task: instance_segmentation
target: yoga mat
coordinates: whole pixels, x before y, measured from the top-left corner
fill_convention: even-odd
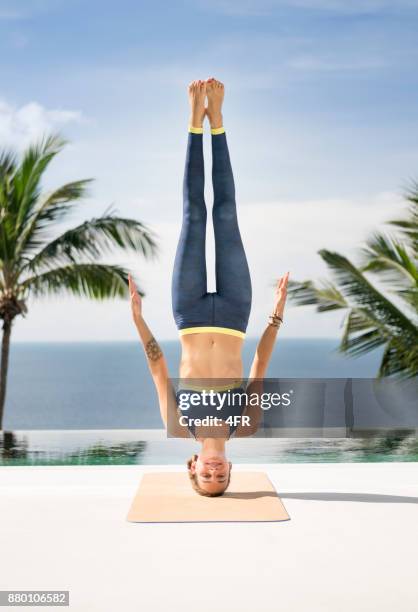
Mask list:
[[[191,486],[187,472],[155,472],[144,474],[127,516],[127,521],[145,523],[200,522],[270,522],[289,520],[289,515],[266,474],[262,472],[232,472],[230,485],[223,496],[211,498],[198,495]]]

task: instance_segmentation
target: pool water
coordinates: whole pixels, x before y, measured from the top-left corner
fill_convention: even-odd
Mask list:
[[[194,440],[167,439],[163,430],[64,430],[62,431],[17,431],[0,433],[0,465],[5,466],[32,465],[105,465],[154,464],[183,464],[190,455],[199,450],[199,446]],[[228,444],[228,456],[232,462],[262,464],[268,463],[365,462],[418,461],[418,439],[413,432],[391,432],[390,435],[362,438],[300,438],[231,440]]]

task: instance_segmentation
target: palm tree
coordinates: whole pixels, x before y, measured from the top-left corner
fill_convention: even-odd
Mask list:
[[[394,376],[398,378],[409,378],[418,375],[418,330],[417,326],[418,302],[418,183],[414,183],[406,196],[409,205],[407,218],[390,221],[390,225],[397,228],[396,235],[373,233],[362,250],[358,267],[341,254],[323,249],[318,252],[330,269],[335,279],[335,283],[326,280],[318,283],[309,281],[291,283],[289,289],[290,298],[297,305],[316,305],[317,312],[340,310],[346,311],[343,326],[343,332],[339,350],[351,356],[359,356],[380,347],[384,348],[378,376]],[[373,283],[370,275],[381,281],[382,291]]]
[[[157,248],[153,233],[139,221],[115,216],[111,210],[106,210],[102,216],[88,220],[51,238],[50,232],[56,223],[64,219],[86,195],[91,179],[70,182],[49,193],[42,193],[41,180],[50,163],[66,144],[60,136],[52,135],[27,148],[20,160],[11,152],[0,152],[0,318],[3,322],[0,374],[0,425],[1,429],[5,401],[11,331],[14,318],[27,313],[27,298],[64,292],[97,300],[127,296],[127,270],[122,266],[99,263],[99,258],[114,247],[139,251],[146,257],[155,255]]]

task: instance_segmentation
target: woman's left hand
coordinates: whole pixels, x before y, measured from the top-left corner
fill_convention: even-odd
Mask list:
[[[287,288],[289,276],[289,271],[284,276],[280,277],[278,281],[276,286],[275,293],[274,305],[272,314],[279,317],[283,320],[283,314],[285,306],[287,295]]]

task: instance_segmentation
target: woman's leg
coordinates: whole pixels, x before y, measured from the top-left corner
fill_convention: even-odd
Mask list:
[[[246,330],[251,307],[252,288],[248,264],[239,229],[236,206],[234,181],[225,132],[212,135],[213,170],[212,175],[214,192],[213,221],[215,237],[216,268],[217,306],[217,314],[223,318],[225,326],[229,326],[236,322],[236,327],[242,331]]]
[[[215,239],[217,296],[216,301],[216,316],[218,320],[217,325],[232,327],[245,332],[251,308],[252,289],[249,269],[239,229],[236,206],[234,180],[225,131],[222,126],[221,108],[223,97],[223,91],[217,90],[212,103],[214,108],[211,115],[211,92],[209,87],[208,96],[209,104],[208,106],[212,129],[212,158],[213,162],[212,175],[214,194],[213,219]],[[218,106],[219,117],[214,112]],[[223,87],[221,83],[217,88]]]
[[[177,327],[181,329],[196,324],[207,324],[207,315],[206,311],[208,307],[206,266],[205,251],[206,222],[207,214],[204,196],[204,178],[203,135],[201,127],[204,116],[204,107],[205,93],[202,93],[202,88],[194,82],[189,88],[189,93],[192,110],[188,139],[185,169],[183,184],[183,215],[181,232],[175,258],[172,280],[172,300],[173,314]],[[201,117],[193,117],[193,111],[194,107],[200,103]]]

